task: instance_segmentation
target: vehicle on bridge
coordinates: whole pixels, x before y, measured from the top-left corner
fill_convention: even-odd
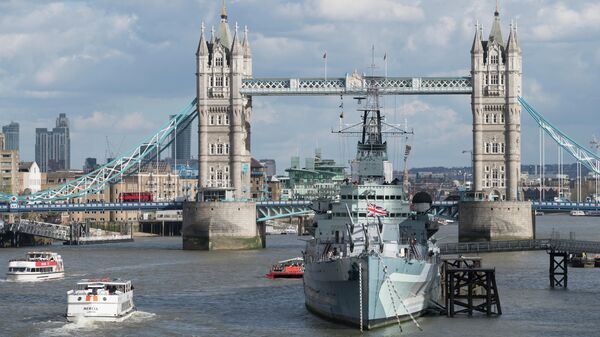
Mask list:
[[[92,321],[120,322],[131,316],[136,310],[133,301],[133,287],[131,281],[126,281],[118,279],[113,280],[108,278],[101,279],[84,279],[77,283],[75,289],[68,291],[67,296],[68,304],[66,318],[69,322]]]
[[[64,264],[61,256],[53,252],[28,252],[25,259],[14,259],[9,261],[7,277],[7,281],[40,281],[64,278]]]
[[[126,192],[124,193],[120,193],[118,199],[121,202],[153,202],[153,194],[150,192]]]

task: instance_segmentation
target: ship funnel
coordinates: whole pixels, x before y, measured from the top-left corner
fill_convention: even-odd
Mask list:
[[[423,191],[416,193],[413,197],[412,202],[414,206],[417,213],[423,213],[427,212],[431,207],[432,205],[432,200],[431,196],[427,193]]]

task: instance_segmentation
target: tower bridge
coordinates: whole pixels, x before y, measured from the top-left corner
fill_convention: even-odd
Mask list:
[[[253,96],[290,96],[363,95],[367,87],[376,87],[383,95],[470,95],[473,121],[473,149],[474,189],[485,199],[518,202],[521,197],[518,191],[520,172],[520,128],[522,107],[526,110],[547,134],[584,165],[596,173],[600,173],[600,157],[575,142],[550,123],[521,97],[522,57],[516,26],[511,26],[506,43],[502,34],[499,9],[495,10],[491,32],[485,41],[481,25],[475,29],[471,52],[471,72],[462,77],[387,77],[367,76],[354,72],[341,77],[327,78],[262,78],[254,76],[252,54],[247,28],[242,33],[236,25],[233,33],[229,26],[227,12],[223,6],[218,31],[213,30],[207,40],[203,24],[196,54],[196,98],[154,135],[141,143],[131,151],[83,177],[56,187],[25,196],[0,195],[0,199],[18,205],[30,203],[44,204],[71,199],[99,192],[128,174],[137,170],[163,150],[176,133],[197,118],[198,124],[199,191],[197,204],[189,203],[182,205],[184,212],[184,247],[191,248],[216,249],[220,246],[210,244],[223,238],[221,248],[248,248],[247,242],[257,243],[256,218],[285,216],[285,210],[269,211],[269,204],[262,209],[250,200],[251,119]],[[113,207],[129,207],[122,205],[100,205],[106,209]],[[86,209],[73,204],[68,210]],[[289,209],[290,214],[306,211],[299,209]],[[529,205],[523,208],[525,212],[531,209]]]

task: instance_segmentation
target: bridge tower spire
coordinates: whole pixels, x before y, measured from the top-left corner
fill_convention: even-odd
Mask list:
[[[489,198],[497,200],[519,200],[518,184],[520,177],[520,130],[521,110],[518,98],[521,94],[522,62],[521,51],[517,41],[517,32],[511,27],[508,42],[504,43],[502,36],[498,3],[496,3],[494,18],[488,41],[481,41],[481,32],[476,29],[471,55],[471,69],[473,85],[472,102],[473,124],[473,190],[484,192]]]

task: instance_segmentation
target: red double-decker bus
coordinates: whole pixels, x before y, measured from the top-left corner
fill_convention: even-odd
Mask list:
[[[124,193],[120,193],[119,196],[119,201],[122,202],[152,202],[153,200],[153,196],[151,192],[126,192]]]

